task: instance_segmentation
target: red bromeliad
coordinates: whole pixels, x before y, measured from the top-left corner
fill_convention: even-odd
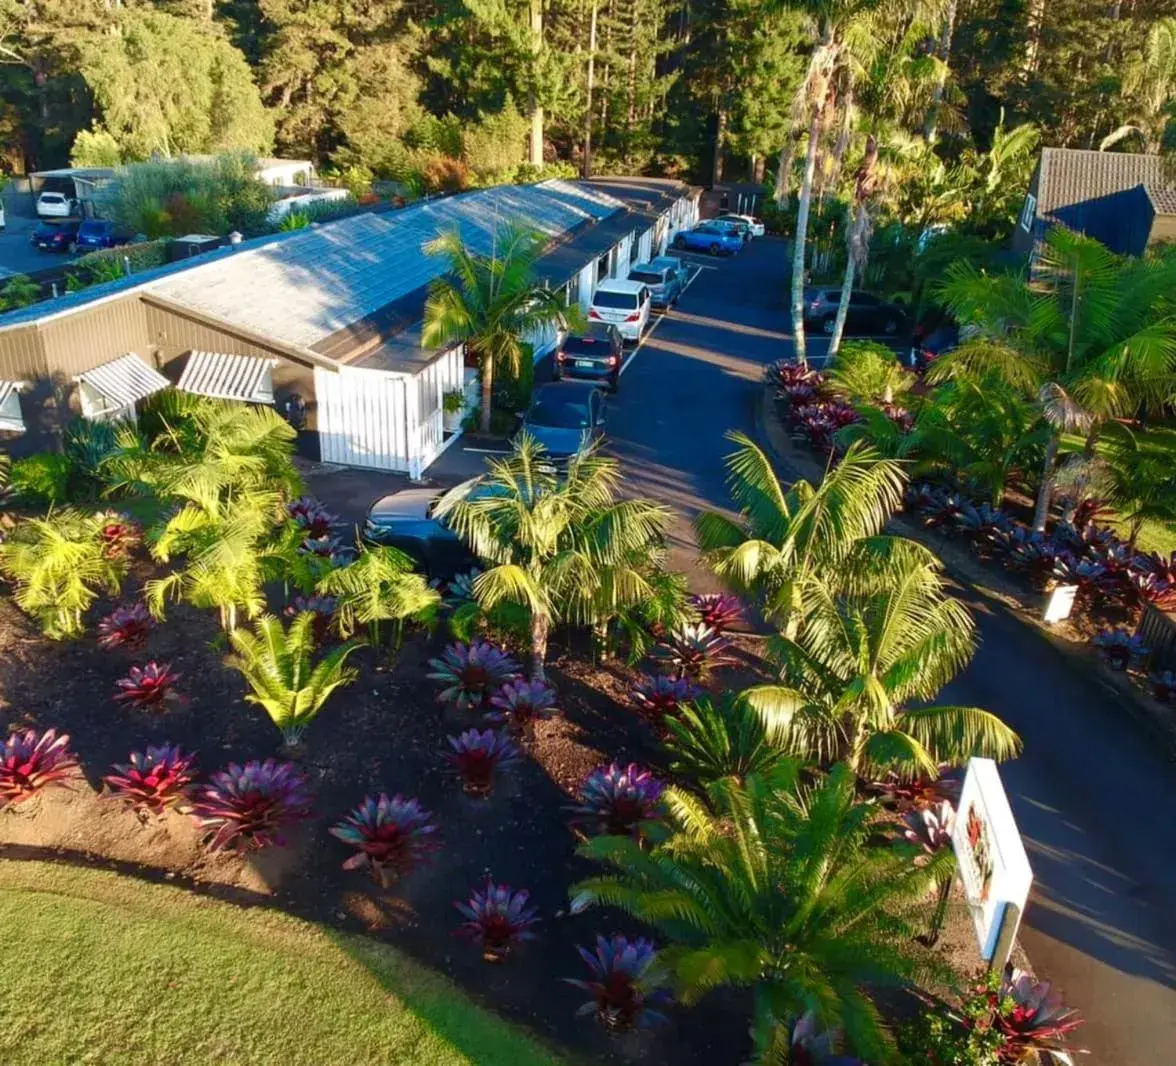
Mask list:
[[[66,734],[59,735],[52,729],[41,731],[29,729],[11,733],[0,745],[0,808],[21,803],[38,794],[45,788],[73,776],[78,771],[78,765],[69,745],[70,737]]]
[[[456,736],[447,737],[453,751],[447,753],[447,758],[456,768],[463,781],[464,789],[468,794],[483,797],[491,795],[496,771],[517,761],[518,749],[505,730],[485,730],[469,729]]]
[[[173,688],[181,675],[171,669],[170,665],[150,661],[143,667],[131,666],[127,677],[116,680],[115,684],[119,691],[114,698],[118,702],[127,703],[139,709],[156,710],[162,709],[163,703],[180,698]]]
[[[188,790],[196,776],[196,757],[184,753],[177,745],[149,746],[145,752],[131,752],[128,764],[117,764],[112,767],[113,773],[103,778],[115,797],[133,809],[146,811],[158,815],[168,808],[180,806],[187,797]]]
[[[119,607],[98,623],[98,643],[102,648],[109,650],[120,647],[130,650],[138,650],[144,646],[154,622],[146,607],[139,602],[127,607]]]
[[[357,849],[358,853],[343,864],[345,869],[369,868],[373,875],[385,887],[422,863],[437,846],[434,838],[437,828],[430,813],[422,808],[418,800],[381,794],[377,797],[368,796],[341,822],[330,828],[329,832],[342,841]]]
[[[263,762],[254,760],[241,765],[232,763],[223,771],[213,774],[209,784],[196,788],[191,811],[200,824],[209,831],[209,849],[218,850],[233,845],[243,852],[286,843],[281,831],[292,824],[310,816],[311,804],[307,779],[293,764],[268,759]]]
[[[498,961],[514,946],[523,941],[533,939],[535,935],[531,928],[538,920],[536,910],[528,906],[529,894],[526,890],[514,890],[508,885],[496,884],[488,876],[484,890],[475,889],[466,902],[456,901],[454,905],[466,919],[456,933],[471,939],[482,949],[486,961]]]

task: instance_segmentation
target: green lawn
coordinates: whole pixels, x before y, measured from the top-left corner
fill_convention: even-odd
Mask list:
[[[0,987],[0,1062],[7,1064],[113,1064],[337,1066],[485,1064],[489,1066],[550,1066],[561,1061],[524,1033],[474,1005],[448,980],[386,947],[262,909],[245,909],[102,871],[0,860],[0,925],[5,929],[4,974]]]

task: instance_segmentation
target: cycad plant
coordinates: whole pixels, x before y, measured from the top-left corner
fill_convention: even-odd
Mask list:
[[[382,638],[381,627],[383,623],[392,623],[398,639],[407,620],[431,621],[439,607],[441,598],[437,590],[430,587],[425,577],[415,571],[412,559],[393,547],[364,545],[355,560],[344,566],[330,571],[319,582],[318,591],[336,599],[336,623],[342,635],[349,637],[361,626],[367,626],[369,640],[373,647],[380,646]]]
[[[975,648],[974,625],[966,607],[947,593],[937,559],[905,551],[873,557],[870,570],[862,570],[849,588],[840,577],[808,583],[803,624],[795,636],[782,634],[769,641],[769,653],[780,666],[784,684],[751,687],[744,695],[764,715],[788,751],[824,762],[844,761],[852,771],[874,780],[892,771],[906,777],[937,775],[940,764],[960,765],[973,755],[1005,760],[1021,748],[1017,735],[995,716],[978,708],[929,705],[939,691],[970,659]]]
[[[240,629],[229,634],[235,654],[227,658],[226,664],[240,672],[253,691],[245,699],[262,707],[281,731],[287,745],[297,745],[303,732],[335,690],[351,683],[358,673],[345,662],[360,643],[352,641],[333,647],[317,661],[313,660],[315,615],[302,612],[285,628],[277,617],[268,614],[259,619],[252,631]]]
[[[517,371],[524,354],[526,334],[549,324],[564,325],[578,314],[565,304],[561,295],[536,281],[535,264],[546,242],[540,234],[514,224],[494,225],[490,255],[479,254],[468,248],[457,230],[442,234],[425,247],[429,254],[444,259],[447,271],[432,283],[425,311],[424,344],[433,348],[462,341],[477,358],[481,377],[481,432],[490,433],[494,368],[503,365]]]
[[[15,601],[20,608],[37,619],[47,636],[57,640],[79,636],[84,630],[83,615],[101,593],[118,594],[127,570],[126,558],[109,553],[102,532],[103,523],[98,517],[69,509],[50,513],[44,518],[25,518],[0,545],[0,572],[15,585]]]
[[[947,856],[916,867],[906,849],[878,842],[878,809],[855,803],[855,774],[841,765],[808,791],[799,787],[797,766],[785,763],[765,779],[752,774],[743,784],[727,778],[708,787],[706,801],[681,789],[667,790],[670,834],[652,850],[627,837],[599,837],[580,846],[582,856],[607,864],[608,872],[578,883],[572,890],[573,911],[596,905],[620,908],[659,930],[670,943],[660,954],[681,1000],[690,1003],[718,986],[748,987],[754,992],[756,1046],[766,1052],[779,1025],[790,1026],[811,1010],[824,1027],[840,1027],[855,1050],[869,1061],[887,1061],[893,1045],[872,997],[879,991],[925,978],[937,968],[915,943],[920,909]]]
[[[516,603],[530,611],[531,678],[543,679],[549,634],[555,622],[595,625],[606,611],[616,614],[655,599],[656,591],[648,569],[650,559],[660,552],[669,513],[663,506],[644,499],[618,499],[620,468],[618,461],[591,452],[572,459],[563,478],[545,471],[544,452],[534,440],[525,435],[508,458],[491,461],[476,493],[464,485],[442,498],[436,510],[487,565],[474,582],[474,594],[487,612],[504,603]]]

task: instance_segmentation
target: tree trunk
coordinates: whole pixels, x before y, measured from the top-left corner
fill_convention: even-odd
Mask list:
[[[856,263],[852,248],[850,247],[842,285],[840,299],[828,350],[828,359],[832,359],[837,355],[842,339],[847,318],[856,271]],[[854,224],[851,218],[846,223],[851,232]]]
[[[803,311],[804,313],[805,256],[808,224],[813,183],[821,124],[821,109],[824,105],[822,100],[816,107],[810,126],[804,173],[800,193],[794,239],[791,294],[791,314],[795,358],[802,365],[807,367]]]
[[[927,116],[924,129],[925,140],[932,143],[935,139],[939,116],[944,93],[947,70],[950,60],[954,27],[957,11],[957,0],[949,0],[944,16],[944,21],[935,53],[937,58],[946,66],[937,77],[932,100]]]
[[[481,401],[480,432],[484,435],[488,435],[491,431],[491,415],[493,372],[493,358],[488,353],[481,358]]]
[[[1037,62],[1046,6],[1046,0],[1029,0],[1027,12],[1025,31],[1025,38],[1026,46],[1021,68],[1022,79],[1027,80],[1034,73],[1037,67]]]
[[[533,166],[542,167],[544,160],[544,110],[539,102],[535,86],[532,84],[530,95],[531,129],[530,134],[530,162]],[[532,42],[532,65],[537,68],[543,49],[543,21],[542,0],[530,0],[530,26]]]
[[[774,186],[773,199],[778,209],[782,209],[786,206],[789,199],[789,183],[792,164],[794,146],[791,141],[781,148],[778,159]]]
[[[545,613],[533,611],[531,627],[531,680],[545,680],[545,662],[550,624],[550,619]]]
[[[594,85],[598,11],[598,0],[592,0],[589,37],[586,88],[586,100],[584,126],[582,172],[583,178],[590,178],[592,173],[591,159],[592,145],[592,100]]]
[[[1054,483],[1054,470],[1060,442],[1058,437],[1055,433],[1051,438],[1047,446],[1043,466],[1041,483],[1039,487],[1035,508],[1033,530],[1039,532],[1044,532],[1047,525]]]
[[[712,168],[712,186],[716,186],[722,183],[724,168],[724,153],[728,116],[726,108],[720,104],[717,114],[717,125]]]
[[[757,184],[762,185],[765,179],[766,165],[766,158],[761,154],[756,154],[752,160],[752,180]]]

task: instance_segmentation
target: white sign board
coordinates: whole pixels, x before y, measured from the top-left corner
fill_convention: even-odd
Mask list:
[[[1045,623],[1052,624],[1069,618],[1073,610],[1078,589],[1078,585],[1060,585],[1053,590],[1048,600],[1043,619]]]
[[[1002,966],[1005,960],[996,958],[997,953],[1007,954],[1015,936],[1032,881],[1032,872],[995,763],[991,759],[973,758],[969,762],[952,833],[952,843],[970,911],[973,917],[982,959]]]

